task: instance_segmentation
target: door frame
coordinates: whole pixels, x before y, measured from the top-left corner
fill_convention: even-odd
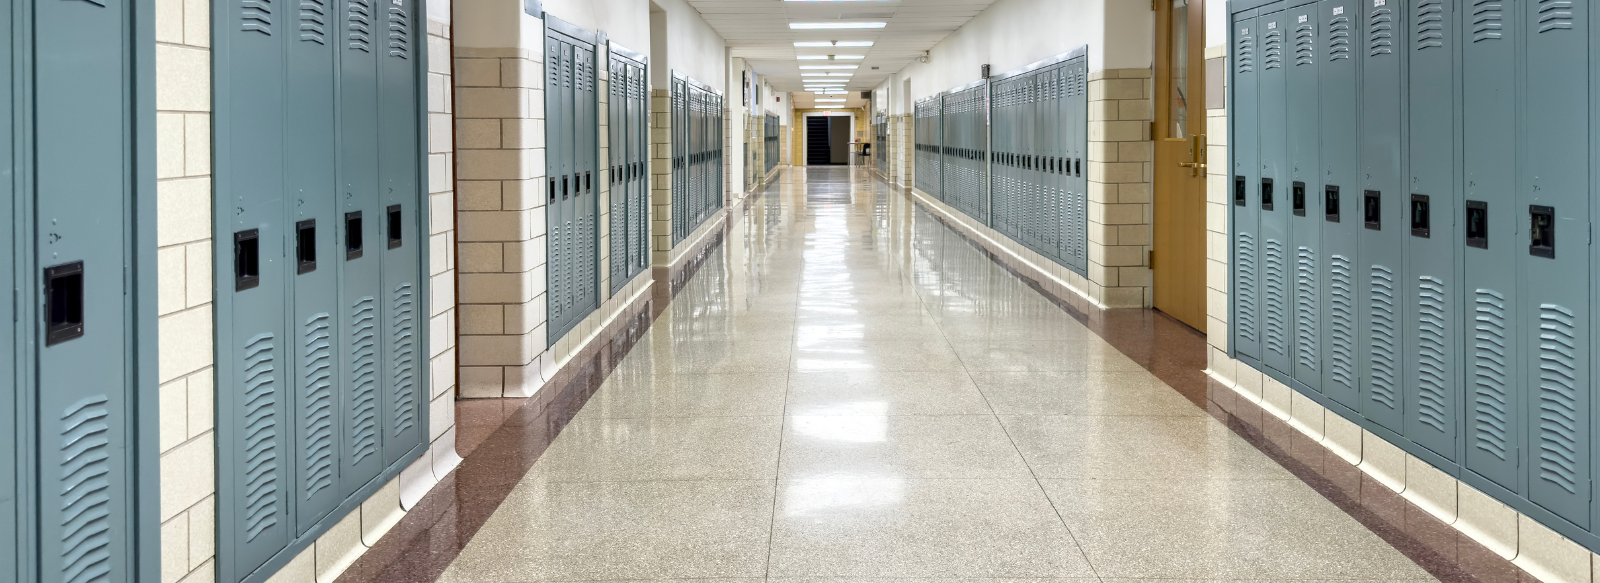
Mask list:
[[[803,114],[802,121],[806,118],[815,117],[835,117],[848,116],[850,119],[850,131],[853,137],[856,113],[854,110],[837,112],[831,111],[808,111]],[[809,137],[807,131],[801,131],[801,138],[800,150],[802,157],[808,146]],[[851,166],[847,163],[843,165],[847,167]],[[804,128],[805,124],[801,123],[801,127]],[[807,164],[802,165],[809,165],[809,160],[806,160]]]

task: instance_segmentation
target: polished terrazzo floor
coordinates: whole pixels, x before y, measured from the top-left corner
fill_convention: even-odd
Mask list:
[[[777,182],[733,220],[723,241],[554,440],[442,575],[450,583],[698,579],[869,580],[944,579],[1433,581],[1422,568],[1201,408],[1130,359],[911,202],[857,168],[785,169]]]

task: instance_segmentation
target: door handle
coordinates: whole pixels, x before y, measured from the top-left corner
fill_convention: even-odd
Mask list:
[[[1180,167],[1190,168],[1192,176],[1201,176],[1206,166],[1205,134],[1191,134],[1190,144],[1191,148],[1191,162],[1185,162],[1179,163]]]

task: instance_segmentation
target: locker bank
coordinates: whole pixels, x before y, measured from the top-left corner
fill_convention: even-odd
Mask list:
[[[1598,281],[1593,229],[1600,209],[1600,15],[1578,0],[17,0],[0,6],[4,61],[0,274],[0,448],[0,582],[341,583],[705,580],[1297,580],[1590,582],[1600,580]]]

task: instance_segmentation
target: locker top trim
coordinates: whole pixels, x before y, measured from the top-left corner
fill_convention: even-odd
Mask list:
[[[915,101],[914,105],[918,107],[934,102],[936,100],[941,99],[945,95],[943,91],[939,93],[936,93],[931,96]]]
[[[614,56],[618,56],[632,60],[642,65],[648,65],[648,56],[628,49],[619,44],[614,41],[608,41],[607,45],[609,53]]]
[[[1286,2],[1283,0],[1230,0],[1228,3],[1228,10],[1230,15],[1235,15],[1239,13],[1259,8],[1272,6],[1263,10],[1263,12],[1273,12],[1294,6],[1298,6],[1314,2],[1315,0],[1308,1],[1302,0],[1291,0],[1291,2]]]
[[[1025,74],[1077,58],[1087,58],[1088,45],[1083,45],[1071,51],[1053,56],[1006,72],[991,76],[988,81],[993,82]]]
[[[948,90],[942,93],[942,95],[950,95],[974,88],[982,86],[988,82],[988,79],[980,79]]]
[[[714,89],[708,85],[676,70],[671,70],[671,77],[675,80],[679,80],[684,82],[692,87],[699,89],[703,91],[713,93],[719,97],[723,97],[723,93]]]
[[[555,31],[593,45],[599,45],[599,33],[585,29],[560,19],[545,11],[543,18],[547,31]]]

